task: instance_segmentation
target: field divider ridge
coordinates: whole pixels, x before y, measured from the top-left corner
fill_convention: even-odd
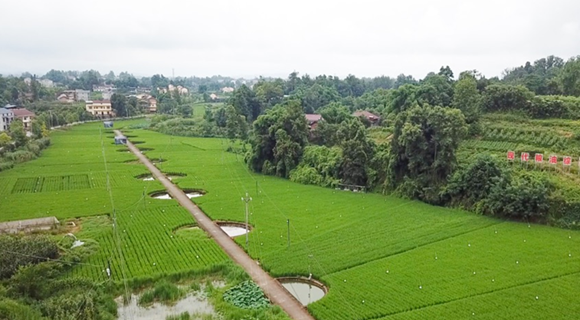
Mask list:
[[[282,308],[292,319],[299,320],[314,320],[305,307],[275,279],[266,272],[218,226],[198,207],[190,200],[182,190],[165,177],[158,168],[129,141],[127,141],[127,147],[151,173],[166,189],[169,194],[182,206],[190,212],[198,224],[224,251],[230,258],[244,269],[272,302]],[[121,131],[114,129],[115,135],[122,135]]]

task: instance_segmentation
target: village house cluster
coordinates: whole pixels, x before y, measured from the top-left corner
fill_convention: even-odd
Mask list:
[[[32,120],[36,117],[35,113],[30,111],[25,108],[21,108],[14,105],[7,104],[3,107],[0,107],[0,132],[4,131],[8,131],[12,122],[17,119],[21,120],[23,124],[26,131],[31,131],[32,124]]]

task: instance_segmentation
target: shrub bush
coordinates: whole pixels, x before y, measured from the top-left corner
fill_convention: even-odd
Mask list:
[[[19,150],[14,152],[8,153],[6,154],[5,158],[12,162],[16,163],[20,163],[24,162],[29,161],[36,158],[36,156],[34,153],[27,150]]]

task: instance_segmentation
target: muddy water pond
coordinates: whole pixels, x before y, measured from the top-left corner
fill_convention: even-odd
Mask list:
[[[241,227],[233,226],[229,226],[221,225],[220,228],[230,237],[235,237],[243,235],[245,235],[246,231],[245,228]]]
[[[126,319],[153,320],[166,319],[167,316],[178,315],[185,312],[192,314],[214,315],[215,313],[213,306],[205,299],[193,294],[188,294],[185,298],[178,301],[175,305],[167,306],[159,303],[155,303],[148,307],[142,307],[137,304],[139,297],[138,295],[132,295],[130,303],[126,305],[123,305],[122,298],[116,298],[117,303],[118,319]]]
[[[306,281],[291,281],[285,280],[280,282],[302,305],[307,305],[323,298],[325,294],[324,290],[318,286],[311,283],[307,283]]]
[[[203,194],[199,192],[190,192],[186,193],[186,196],[190,199],[199,197],[203,196]]]
[[[155,193],[152,193],[150,196],[155,199],[159,199],[166,200],[172,199],[172,198],[168,193],[164,192],[159,192]]]

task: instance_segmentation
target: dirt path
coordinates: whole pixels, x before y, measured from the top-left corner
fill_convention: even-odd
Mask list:
[[[314,320],[303,305],[292,296],[278,281],[273,278],[266,272],[244,251],[188,198],[183,191],[176,186],[170,181],[141,153],[139,149],[129,142],[126,144],[129,148],[148,169],[157,180],[162,183],[167,190],[169,194],[191,213],[201,228],[205,230],[223,249],[230,257],[234,261],[241,266],[260,287],[271,301],[281,307],[292,319],[299,320]],[[120,130],[115,130],[116,135],[121,135]]]

